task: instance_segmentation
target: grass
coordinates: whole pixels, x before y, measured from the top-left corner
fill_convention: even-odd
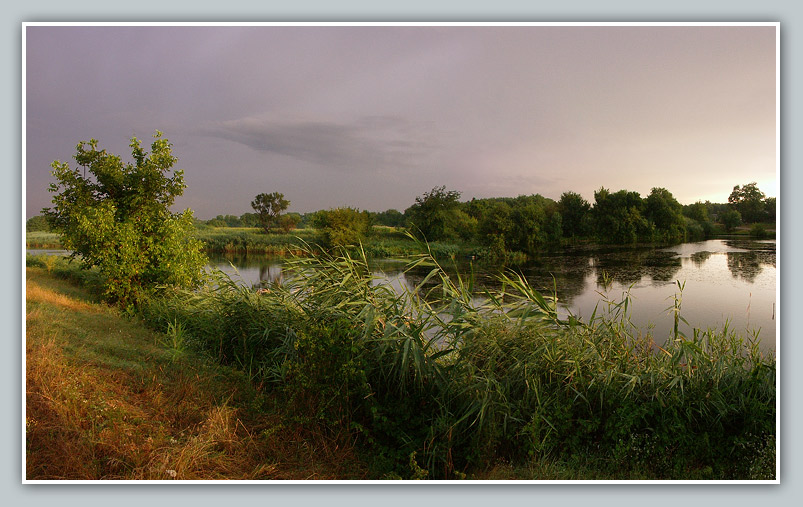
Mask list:
[[[212,479],[300,479],[361,478],[366,472],[352,452],[323,438],[313,427],[290,424],[293,415],[282,412],[281,400],[252,384],[243,373],[220,365],[182,346],[176,341],[177,328],[167,335],[149,330],[136,319],[121,317],[116,310],[96,301],[84,288],[57,277],[42,267],[26,268],[26,479],[95,479],[151,480]]]
[[[95,275],[61,259],[50,266],[41,258],[28,258],[28,477],[127,478],[267,478],[478,479],[773,479],[775,475],[775,357],[761,354],[757,342],[723,327],[660,338],[645,334],[630,323],[631,298],[603,301],[588,322],[558,319],[554,299],[536,292],[520,276],[509,274],[478,303],[471,280],[447,272],[428,254],[412,260],[407,269],[429,271],[414,289],[399,294],[386,286],[374,286],[366,254],[311,255],[311,251],[287,261],[283,281],[257,291],[237,285],[220,272],[198,291],[165,290],[144,302],[135,318],[124,319],[60,276],[92,287]]]
[[[26,232],[26,248],[41,249],[57,249],[62,248],[59,234],[55,233],[37,231],[39,232]]]
[[[659,343],[630,324],[630,298],[604,302],[589,322],[559,321],[553,300],[534,291],[523,279],[514,275],[502,279],[502,290],[486,291],[484,304],[474,304],[471,281],[446,273],[431,256],[422,256],[408,267],[432,269],[415,290],[399,294],[372,283],[365,254],[355,257],[346,252],[339,256],[309,255],[288,262],[284,281],[258,293],[232,283],[223,276],[199,292],[169,292],[142,308],[144,319],[159,330],[181,322],[196,347],[245,372],[253,382],[283,394],[299,423],[313,423],[332,439],[359,451],[374,476],[386,477],[462,478],[509,474],[526,477],[557,476],[671,479],[771,479],[775,475],[775,359],[759,352],[758,344],[727,329],[696,330],[688,338],[676,333]]]

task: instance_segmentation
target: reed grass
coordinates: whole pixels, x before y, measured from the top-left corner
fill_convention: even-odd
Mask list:
[[[688,338],[677,333],[659,343],[629,322],[632,306],[628,293],[617,301],[604,301],[588,322],[559,318],[555,298],[542,295],[514,272],[504,276],[499,290],[486,290],[481,302],[475,302],[472,279],[448,274],[431,252],[411,259],[407,269],[430,270],[412,290],[397,293],[388,286],[373,283],[365,249],[331,255],[302,243],[302,253],[286,263],[283,281],[257,291],[242,287],[218,272],[201,291],[166,291],[140,308],[145,321],[160,330],[181,325],[190,345],[244,371],[253,382],[286,397],[299,423],[312,424],[331,439],[365,450],[376,472],[388,477],[422,476],[419,467],[431,478],[453,478],[479,473],[503,459],[519,465],[585,459],[605,468],[607,475],[664,478],[770,479],[774,477],[775,401],[775,359],[760,352],[756,338],[739,336],[730,329],[694,330]]]

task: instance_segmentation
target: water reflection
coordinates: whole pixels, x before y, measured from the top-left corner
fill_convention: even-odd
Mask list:
[[[683,294],[683,315],[693,327],[721,327],[727,322],[732,329],[743,331],[760,329],[763,347],[775,347],[776,323],[774,313],[776,302],[776,258],[774,241],[724,240],[711,240],[668,248],[572,249],[548,253],[526,264],[515,266],[488,266],[463,260],[442,262],[442,267],[455,282],[459,276],[476,290],[501,288],[500,274],[508,269],[520,273],[535,289],[550,295],[556,288],[558,299],[563,309],[583,318],[589,318],[600,299],[600,292],[616,299],[629,290],[636,312],[633,322],[644,330],[654,325],[657,342],[666,337],[672,322],[666,311],[679,291],[675,281],[686,282]],[[276,283],[282,281],[282,260],[260,257],[216,256],[210,263],[231,274],[237,272],[244,284]],[[377,279],[375,284],[389,284],[398,290],[411,289],[423,283],[432,269],[422,265],[404,272],[405,263],[386,259],[372,261],[372,270]],[[434,287],[440,280],[431,278],[424,283],[424,290]]]
[[[753,283],[762,270],[758,255],[751,253],[727,253],[727,265],[733,277],[743,279],[748,282]]]

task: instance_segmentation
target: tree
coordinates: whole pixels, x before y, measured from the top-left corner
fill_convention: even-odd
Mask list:
[[[460,206],[459,199],[461,194],[457,191],[447,191],[444,186],[432,188],[434,189],[416,198],[414,204],[404,212],[414,233],[421,233],[427,241],[433,241],[455,239],[460,235],[459,223],[469,217],[464,213],[460,216]]]
[[[63,246],[72,251],[72,257],[81,259],[85,267],[99,267],[106,299],[124,305],[135,304],[155,286],[195,286],[201,281],[206,260],[199,240],[192,238],[193,226],[192,210],[187,209],[182,214],[169,211],[176,197],[182,195],[185,185],[182,171],[170,172],[177,160],[172,154],[172,145],[156,131],[150,154],[146,153],[138,139],[132,137],[130,145],[135,163],[123,163],[121,158],[98,148],[98,141],[93,139],[79,143],[74,157],[81,169],[71,169],[68,163],[53,161],[52,173],[56,180],[49,189],[53,194],[53,207],[42,209],[53,229],[59,232]]]
[[[255,213],[251,213],[247,212],[242,214],[239,218],[242,226],[245,227],[257,227],[259,224],[259,216]]]
[[[266,232],[269,232],[271,227],[279,225],[279,218],[282,212],[288,208],[290,201],[284,199],[284,195],[278,192],[274,192],[269,194],[263,193],[258,194],[250,204],[257,214],[261,225]]]
[[[776,197],[769,197],[764,200],[766,219],[773,222],[777,221],[776,220]]]
[[[728,202],[732,208],[739,212],[742,218],[745,222],[750,223],[761,221],[766,218],[766,206],[764,201],[767,197],[762,191],[758,189],[756,181],[740,187],[739,185],[733,187],[733,190],[728,199]]]
[[[592,212],[598,238],[601,242],[622,244],[633,243],[639,240],[651,240],[652,233],[649,222],[643,216],[644,203],[638,192],[622,190],[612,193],[604,187],[595,192],[595,202]]]
[[[50,232],[50,226],[47,217],[42,215],[38,215],[31,218],[26,221],[26,231],[29,232]]]
[[[725,228],[727,232],[731,232],[742,222],[742,218],[740,212],[734,209],[732,209],[725,212],[720,215],[720,219]]]
[[[574,192],[564,192],[558,202],[558,210],[562,218],[562,231],[564,236],[570,237],[585,236],[588,232],[591,206],[581,195]]]
[[[684,206],[683,207],[683,214],[688,217],[701,223],[706,222],[709,220],[708,208],[704,202],[698,201],[693,204]]]
[[[312,221],[314,227],[322,230],[322,246],[328,249],[355,245],[361,242],[369,233],[371,226],[370,214],[366,211],[361,212],[352,208],[338,208],[334,209],[317,211]]]
[[[374,220],[377,225],[382,225],[390,227],[404,227],[404,214],[395,209],[388,209],[388,210],[381,212],[375,214]]]
[[[661,241],[674,242],[679,242],[685,240],[685,222],[682,212],[682,206],[666,188],[652,188],[651,192],[648,197],[644,200],[644,217],[655,226],[657,239]]]
[[[279,217],[278,224],[282,232],[287,233],[292,230],[296,228],[302,218],[299,213],[288,213]]]

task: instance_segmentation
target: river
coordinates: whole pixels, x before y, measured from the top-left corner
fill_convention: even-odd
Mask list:
[[[748,336],[758,333],[764,351],[776,349],[777,322],[777,277],[775,240],[716,239],[664,248],[643,247],[635,248],[597,248],[569,249],[543,254],[536,260],[512,268],[524,275],[532,286],[549,295],[556,286],[559,305],[564,314],[569,312],[583,320],[587,320],[603,297],[619,300],[629,290],[632,307],[631,321],[642,329],[651,329],[657,343],[670,335],[674,319],[668,309],[673,306],[675,295],[681,298],[681,314],[690,325],[681,324],[681,330],[691,337],[691,328],[721,328],[727,322],[731,329]],[[282,260],[277,258],[216,255],[210,258],[210,263],[249,285],[275,281],[283,275]],[[371,263],[377,283],[389,283],[398,288],[409,288],[420,282],[428,269],[404,272],[405,263],[381,258]],[[464,274],[474,272],[477,287],[498,287],[499,268],[461,261],[455,265],[445,263],[447,268]],[[682,293],[677,282],[683,285]]]

